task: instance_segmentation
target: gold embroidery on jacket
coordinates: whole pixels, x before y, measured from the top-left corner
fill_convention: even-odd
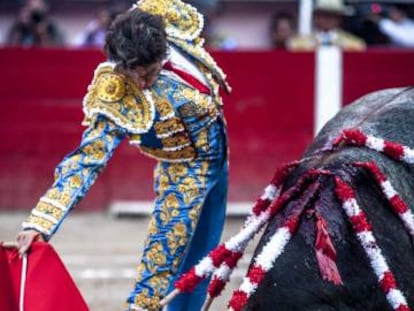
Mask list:
[[[196,152],[194,148],[195,147],[189,146],[179,150],[173,151],[167,151],[160,149],[151,148],[143,146],[141,146],[141,151],[149,156],[152,156],[156,158],[156,159],[170,161],[174,162],[175,161],[189,161],[195,158],[196,156]]]
[[[180,120],[179,118],[175,117],[165,121],[157,122],[154,127],[158,138],[162,138],[171,136],[176,133],[181,132],[185,130],[185,128],[183,124]]]
[[[198,39],[204,25],[204,17],[198,12],[196,8],[180,0],[160,0],[156,1],[150,0],[141,0],[137,2],[137,7],[144,11],[153,15],[158,15],[162,16],[164,21],[167,35],[171,37],[179,38],[183,40],[194,40]]]
[[[168,137],[162,139],[162,143],[163,147],[170,148],[175,148],[180,149],[180,145],[182,147],[188,146],[190,143],[190,139],[187,133],[185,132],[179,132],[181,133],[176,133],[175,135]]]
[[[49,234],[51,233],[51,229],[55,226],[55,223],[51,221],[44,219],[46,218],[36,216],[32,214],[30,214],[27,219],[26,222],[29,223],[35,227],[39,226],[41,228],[46,232]]]
[[[53,217],[56,221],[56,222],[61,219],[62,219],[64,213],[63,210],[49,203],[43,201],[39,201],[37,205],[36,206],[36,210],[48,216]]]
[[[174,115],[175,115],[173,106],[169,101],[165,99],[162,99],[155,102],[156,108],[160,115],[160,119],[163,120],[165,120],[174,117]]]
[[[146,90],[142,91],[138,89],[133,79],[126,75],[114,71],[114,64],[108,63],[103,63],[97,68],[92,82],[84,99],[83,105],[85,114],[84,124],[89,125],[93,122],[95,117],[100,114],[104,115],[120,127],[126,129],[130,132],[136,134],[146,133],[151,127],[153,123],[155,110],[154,105],[150,91]]]

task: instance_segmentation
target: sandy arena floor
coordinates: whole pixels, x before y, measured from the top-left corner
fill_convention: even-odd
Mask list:
[[[122,218],[116,218],[109,216],[105,213],[72,213],[55,236],[51,242],[67,266],[69,271],[75,280],[92,311],[110,311],[123,310],[123,304],[132,287],[135,276],[135,269],[140,255],[147,226],[148,218],[144,217]],[[237,288],[241,281],[252,255],[255,243],[253,241],[246,254],[242,259],[238,269],[233,274],[232,281],[228,286],[223,296],[216,300],[210,310],[215,311],[220,311],[224,310],[233,290]],[[21,221],[26,217],[26,213],[2,213],[0,215],[0,240],[7,241],[13,240],[19,229]],[[223,238],[223,240],[238,232],[245,218],[235,218],[228,218]]]

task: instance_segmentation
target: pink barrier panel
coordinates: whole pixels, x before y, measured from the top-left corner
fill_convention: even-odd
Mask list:
[[[376,90],[395,87],[414,86],[414,50],[393,50],[379,49],[361,53],[347,53],[344,55],[343,84],[343,95],[344,103],[349,103],[359,97]]]
[[[1,138],[0,151],[0,209],[31,208],[53,180],[53,169],[62,158],[78,144],[83,128],[79,125],[82,119],[81,100],[91,79],[95,66],[104,58],[99,51],[84,50],[0,49],[0,65],[2,69],[0,80],[0,96],[3,112],[0,127]],[[231,153],[230,199],[253,201],[268,182],[273,172],[281,163],[297,159],[312,138],[314,85],[314,57],[312,53],[262,52],[218,52],[213,54],[228,75],[234,91],[231,96],[224,95],[226,116],[228,121]],[[153,198],[151,182],[154,161],[141,156],[138,150],[123,143],[104,172],[81,205],[81,209],[105,209],[111,201],[120,199],[149,200]]]
[[[314,59],[313,54],[307,53],[294,54],[285,52],[239,53],[221,53],[215,55],[218,61],[227,72],[234,91],[231,96],[225,96],[225,112],[228,120],[230,141],[230,199],[253,201],[269,181],[275,169],[284,162],[295,160],[303,152],[305,147],[312,139],[313,118],[314,78]]]

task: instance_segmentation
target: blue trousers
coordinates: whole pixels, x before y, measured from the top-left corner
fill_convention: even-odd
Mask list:
[[[227,163],[223,168],[223,172],[222,176],[218,181],[211,189],[208,194],[202,209],[200,219],[195,232],[184,259],[178,271],[178,275],[188,271],[192,267],[220,242],[221,233],[223,229],[225,216],[225,208],[227,199],[228,169]],[[170,304],[167,309],[169,311],[190,311],[201,310],[203,304],[206,298],[208,279],[206,279],[191,293],[183,293],[176,297]],[[169,292],[173,290],[173,286],[170,286]]]
[[[176,279],[183,273],[199,262],[203,257],[219,243],[224,225],[226,207],[228,183],[227,140],[223,122],[218,122],[198,133],[194,139],[198,154],[195,160],[189,162],[173,163],[161,162],[156,166],[154,187],[156,194],[155,206],[150,223],[141,261],[138,267],[138,275],[134,289],[127,302],[151,310],[159,310],[159,300],[173,290]],[[168,305],[167,311],[191,311],[200,310],[205,299],[208,279],[192,293],[179,295]]]

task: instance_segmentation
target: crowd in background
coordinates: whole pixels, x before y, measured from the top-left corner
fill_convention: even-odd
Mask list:
[[[270,26],[270,36],[272,41],[272,45],[276,48],[295,50],[309,50],[320,44],[336,44],[345,49],[352,50],[360,50],[364,49],[368,46],[382,46],[406,48],[414,48],[414,21],[408,14],[409,5],[369,3],[360,4],[353,7],[345,6],[343,2],[338,0],[316,0],[313,15],[313,30],[311,34],[301,36],[297,34],[297,21],[294,15],[286,12],[277,12],[273,17]]]
[[[275,49],[300,50],[310,50],[319,45],[330,44],[335,44],[350,50],[361,50],[367,47],[378,46],[409,48],[414,48],[414,21],[412,17],[413,5],[393,4],[366,2],[352,6],[347,5],[341,0],[315,0],[313,15],[313,29],[310,34],[302,35],[298,34],[298,26],[297,13],[288,11],[275,11],[269,22],[268,45]],[[22,4],[16,19],[10,28],[7,38],[7,44],[14,46],[62,46],[68,43],[64,36],[59,26],[59,21],[52,18],[48,4],[43,0],[25,0]],[[106,30],[117,14],[124,11],[126,7],[113,5],[108,7],[103,7],[94,12],[91,20],[82,32],[71,40],[77,47],[103,47]],[[204,35],[208,47],[212,49],[221,49],[230,50],[239,48],[237,41],[229,36],[223,35],[215,24],[215,20],[221,12],[221,6],[219,0],[189,0],[193,5],[197,6],[206,18],[206,25]]]
[[[35,46],[64,45],[64,39],[56,23],[50,19],[48,5],[42,0],[29,0],[23,4],[18,13],[16,21],[13,24],[9,32],[7,42],[10,45]]]
[[[67,38],[65,38],[61,29],[60,30],[59,22],[52,18],[48,3],[44,0],[24,0],[20,9],[16,19],[12,25],[7,36],[7,44],[14,46],[62,46],[67,44]],[[118,13],[125,11],[126,7],[122,5],[112,5],[109,7],[100,7],[93,13],[94,15],[83,31],[81,31],[73,41],[76,46],[85,47],[103,47],[105,34],[109,26]]]

